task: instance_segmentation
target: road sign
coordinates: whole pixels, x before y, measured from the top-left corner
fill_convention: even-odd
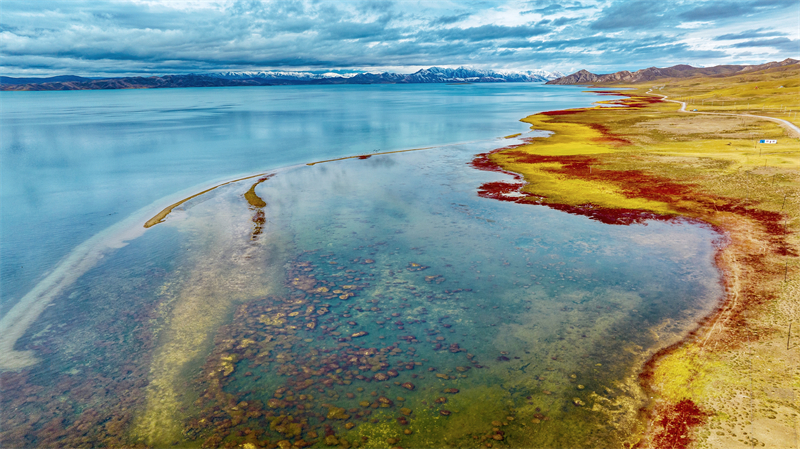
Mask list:
[[[762,139],[758,142],[760,143],[765,144],[777,144],[777,140],[771,139]]]

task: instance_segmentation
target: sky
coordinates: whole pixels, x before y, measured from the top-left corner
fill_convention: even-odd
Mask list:
[[[756,64],[788,58],[800,59],[800,0],[535,0],[529,1],[225,0],[1,0],[0,5],[0,74],[7,76],[49,76],[67,74],[86,76],[121,76],[264,70],[410,72],[433,66],[509,70],[557,70],[568,74],[583,68],[598,73],[686,64],[708,66],[723,64]]]

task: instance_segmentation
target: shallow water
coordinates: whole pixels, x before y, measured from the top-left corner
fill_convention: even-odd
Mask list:
[[[636,410],[644,404],[636,379],[637,369],[652,352],[677,340],[698,318],[708,313],[721,293],[713,261],[715,233],[706,227],[686,222],[649,222],[640,225],[613,226],[541,207],[478,198],[478,185],[507,175],[477,171],[467,164],[473,155],[507,143],[496,141],[276,170],[271,178],[230,184],[183,204],[161,223],[108,257],[62,293],[17,346],[35,350],[48,362],[3,378],[21,395],[6,399],[7,442],[22,432],[34,446],[60,441],[188,447],[273,447],[280,442],[373,447],[476,447],[487,442],[510,447],[618,447],[634,431]],[[267,204],[262,209],[249,204],[242,195],[258,182],[254,192]],[[52,423],[54,397],[65,420]]]
[[[351,155],[493,138],[527,130],[520,118],[539,111],[586,105],[597,98],[580,87],[549,86],[533,83],[514,84],[306,86],[45,92],[0,92],[0,211],[0,317],[79,244],[138,210],[178,192],[197,193],[203,186],[268,169]]]
[[[176,207],[164,222],[146,230],[140,224],[172,200],[144,209],[68,253],[89,263],[60,263],[51,297],[31,303],[42,307],[11,350],[0,355],[0,362],[39,363],[1,373],[0,440],[4,446],[80,447],[148,445],[158,447],[289,447],[293,446],[432,447],[616,447],[635,438],[637,412],[646,402],[636,378],[640,366],[653,352],[674,342],[713,308],[721,292],[714,256],[717,233],[697,223],[656,221],[615,227],[543,207],[479,198],[478,186],[509,176],[477,170],[468,165],[473,156],[516,141],[492,138],[514,130],[498,127],[476,133],[447,131],[442,137],[483,136],[481,141],[420,151],[276,169],[314,153],[307,145],[298,155],[241,165],[242,154],[230,156],[231,166],[195,161],[182,157],[211,183],[227,172],[236,175],[266,170],[270,175],[225,185]],[[91,207],[67,214],[83,236],[92,230],[78,218]],[[420,146],[436,132],[417,137],[421,142],[402,147],[401,132],[391,150]],[[320,153],[318,160],[356,153],[343,148]],[[132,206],[147,206],[150,195],[131,195]],[[169,178],[158,188],[175,185],[189,176]],[[4,275],[20,288],[32,281]],[[60,194],[76,201],[68,182]],[[38,245],[57,253],[46,239]],[[54,227],[54,239],[67,233]],[[58,182],[45,180],[56,191]],[[121,194],[111,189],[106,198]]]

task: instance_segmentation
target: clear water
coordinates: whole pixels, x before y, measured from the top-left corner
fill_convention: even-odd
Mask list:
[[[196,187],[263,170],[343,156],[492,138],[527,130],[527,126],[517,120],[533,112],[586,105],[594,100],[579,88],[523,84],[310,86],[50,92],[4,92],[0,94],[0,236],[3,257],[0,261],[0,314],[34,286],[43,274],[77,245],[139,209],[181,191],[197,193]]]
[[[474,155],[509,143],[491,138],[525,130],[515,120],[534,111],[521,111],[505,125],[479,130],[442,131],[399,105],[408,122],[433,129],[429,135],[388,134],[396,143],[381,150],[409,148],[447,141],[486,140],[422,151],[270,170],[276,166],[368,151],[369,145],[316,153],[313,145],[300,145],[302,155],[264,161],[254,153],[215,156],[218,163],[197,169],[205,179],[187,174],[163,183],[215,181],[226,175],[268,170],[274,176],[226,185],[181,205],[163,223],[128,238],[127,245],[105,244],[103,256],[63,286],[17,342],[16,351],[30,350],[41,363],[2,373],[2,441],[11,445],[64,446],[248,447],[333,446],[393,447],[485,447],[486,442],[509,447],[619,447],[635,429],[636,412],[645,402],[635,378],[639,366],[652,352],[675,341],[712,307],[721,293],[713,261],[715,233],[706,227],[686,222],[649,222],[644,225],[612,226],[538,206],[501,202],[476,196],[478,186],[506,175],[477,171],[467,164]],[[502,97],[519,87],[532,96],[542,86],[492,86],[472,99],[468,124],[496,118],[480,112],[482,105],[504,117]],[[457,101],[464,93],[447,93],[448,87],[379,87],[398,103],[410,91],[434,105]],[[251,189],[267,204],[263,208],[249,204],[243,194]],[[154,201],[146,195],[130,194],[138,199],[127,212]],[[98,99],[96,121],[105,114]],[[220,144],[232,146],[235,132]],[[568,90],[587,103],[593,99]]]

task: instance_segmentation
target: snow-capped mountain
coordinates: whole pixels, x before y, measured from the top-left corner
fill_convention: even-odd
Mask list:
[[[252,71],[238,72],[228,71],[230,72],[213,73],[209,75],[225,79],[286,79],[309,80],[336,78],[349,78],[356,75],[356,73],[341,74],[332,72],[322,73],[287,71]]]
[[[232,72],[211,73],[206,75],[229,80],[254,80],[260,83],[279,84],[368,84],[391,83],[439,83],[462,82],[544,82],[564,76],[559,72],[550,72],[543,70],[521,71],[502,71],[485,70],[462,67],[452,68],[431,67],[409,74],[401,74],[386,72],[381,73],[369,72],[340,74],[333,72],[323,73],[280,71]]]

